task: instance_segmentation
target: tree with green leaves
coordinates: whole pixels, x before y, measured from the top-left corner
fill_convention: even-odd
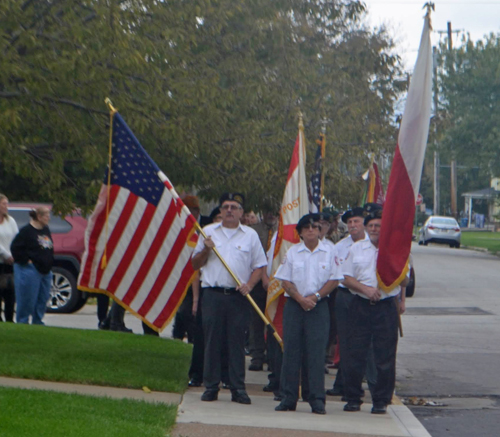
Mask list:
[[[3,0],[0,4],[0,159],[0,188],[13,200],[53,201],[58,209],[66,212],[74,206],[93,207],[107,160],[109,116],[103,98],[110,98],[154,160],[178,188],[196,189],[204,199],[216,199],[222,191],[236,189],[246,192],[250,206],[259,209],[264,203],[279,204],[297,131],[297,113],[303,112],[311,159],[316,136],[325,122],[327,127],[326,196],[341,207],[359,200],[362,183],[355,184],[361,172],[369,165],[368,153],[386,154],[394,147],[393,106],[397,93],[392,81],[401,72],[391,39],[383,29],[373,30],[364,25],[364,5],[359,1],[324,2],[320,0],[169,0]]]
[[[454,157],[459,165],[458,174],[458,188],[459,206],[463,206],[463,199],[460,194],[467,191],[489,187],[491,178],[500,176],[500,109],[497,104],[500,94],[500,39],[498,35],[491,34],[482,40],[474,42],[467,38],[463,40],[461,45],[450,52],[444,42],[441,47],[439,60],[440,68],[439,82],[440,86],[440,111],[438,133],[438,141],[442,163],[447,163]],[[450,171],[444,167],[441,171],[442,193],[448,193],[450,184]],[[443,204],[445,208],[449,201],[445,197]]]

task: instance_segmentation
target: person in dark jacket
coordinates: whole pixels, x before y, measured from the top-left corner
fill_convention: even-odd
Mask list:
[[[17,323],[23,323],[28,324],[31,315],[32,324],[44,324],[42,320],[45,314],[47,302],[49,298],[52,279],[52,269],[54,257],[53,242],[48,225],[50,218],[50,212],[47,207],[41,206],[30,212],[31,222],[22,228],[12,242],[11,250],[14,261],[14,279],[17,305],[16,316]]]

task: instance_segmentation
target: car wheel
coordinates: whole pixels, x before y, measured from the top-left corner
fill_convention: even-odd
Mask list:
[[[418,245],[423,245],[423,241],[421,240],[419,240],[418,243]]]
[[[47,303],[47,312],[52,313],[70,313],[76,311],[77,306],[81,300],[82,294],[77,288],[74,275],[69,271],[60,267],[53,267],[52,270],[53,276],[49,299]]]
[[[452,243],[448,245],[450,246],[448,247],[452,248],[456,247],[456,244],[454,243]]]
[[[410,271],[410,279],[405,292],[406,297],[413,297],[415,291],[416,281],[415,272],[413,268],[411,268]]]
[[[423,241],[423,245],[426,246],[428,246],[428,241]]]
[[[460,248],[461,244],[460,243],[456,243],[455,246],[457,249]]]

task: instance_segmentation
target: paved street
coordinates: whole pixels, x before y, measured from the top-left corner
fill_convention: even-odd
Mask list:
[[[448,404],[445,408],[429,407],[411,407],[412,411],[421,421],[432,436],[491,436],[499,434],[500,420],[500,381],[498,377],[500,357],[500,259],[485,253],[434,245],[425,247],[414,244],[413,249],[414,262],[417,275],[417,286],[414,298],[408,300],[408,313],[403,317],[404,338],[400,340],[398,352],[398,392],[399,397],[416,396]]]

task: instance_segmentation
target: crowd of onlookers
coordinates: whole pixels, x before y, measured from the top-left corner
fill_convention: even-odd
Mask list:
[[[43,325],[43,321],[52,281],[52,270],[54,255],[52,237],[48,226],[50,219],[50,211],[45,205],[30,211],[30,222],[19,230],[16,221],[8,214],[8,198],[0,193],[0,305],[2,302],[5,321],[14,323],[14,307],[17,322],[26,324],[30,323]]]

